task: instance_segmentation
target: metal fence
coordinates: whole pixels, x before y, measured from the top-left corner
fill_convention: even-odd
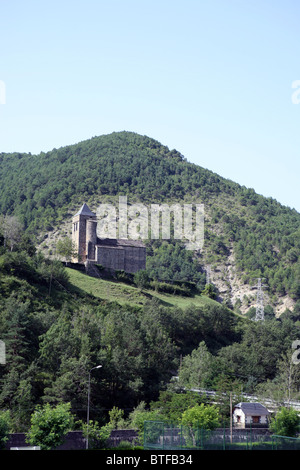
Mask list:
[[[300,439],[286,438],[282,436],[277,436],[271,435],[267,430],[258,432],[253,429],[235,430],[231,432],[228,428],[212,430],[207,430],[199,427],[193,428],[186,426],[175,426],[168,423],[156,421],[146,421],[144,424],[144,449],[147,450],[253,450],[300,449]]]
[[[276,435],[272,435],[272,448],[276,450],[300,450],[300,438],[295,438],[283,436]]]

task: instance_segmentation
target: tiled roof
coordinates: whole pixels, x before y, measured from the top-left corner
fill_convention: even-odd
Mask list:
[[[234,406],[234,408],[238,408],[242,410],[244,414],[257,415],[268,415],[270,414],[266,407],[259,403],[253,403],[241,402]]]
[[[145,246],[141,240],[120,239],[113,239],[107,238],[103,239],[97,238],[97,245],[100,246],[105,246],[110,247],[108,246],[117,247],[128,246],[141,247],[145,247]]]
[[[89,208],[85,202],[80,209],[75,215],[75,216],[80,215],[92,216],[96,216],[96,214],[92,212]]]

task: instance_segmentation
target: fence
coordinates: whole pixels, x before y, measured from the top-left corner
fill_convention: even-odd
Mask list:
[[[156,421],[146,421],[144,424],[144,449],[147,450],[253,450],[299,449],[300,449],[300,439],[286,438],[279,436],[272,436],[267,429],[262,430],[250,429],[235,429],[231,432],[228,428],[219,428],[215,430],[207,430],[199,427],[193,428],[185,426],[174,426],[168,423]]]
[[[300,450],[300,439],[298,438],[287,437],[285,436],[273,435],[272,438],[272,448],[276,450]]]

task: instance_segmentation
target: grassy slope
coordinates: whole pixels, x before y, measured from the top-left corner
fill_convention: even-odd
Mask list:
[[[66,267],[69,278],[70,285],[72,285],[72,289],[79,290],[99,298],[108,300],[109,302],[115,301],[122,305],[126,304],[135,305],[143,305],[149,298],[157,298],[164,306],[185,308],[191,305],[198,307],[203,307],[217,302],[205,296],[195,295],[192,297],[185,297],[168,294],[159,293],[152,290],[142,289],[120,282],[101,279],[91,277],[79,271]]]

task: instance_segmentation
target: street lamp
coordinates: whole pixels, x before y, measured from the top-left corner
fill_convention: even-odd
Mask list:
[[[91,374],[92,370],[101,368],[102,366],[103,365],[99,365],[94,367],[89,371],[88,388],[88,398],[87,415],[87,434],[86,445],[86,449],[88,449],[88,444],[89,426],[89,417],[90,399],[90,382]]]

